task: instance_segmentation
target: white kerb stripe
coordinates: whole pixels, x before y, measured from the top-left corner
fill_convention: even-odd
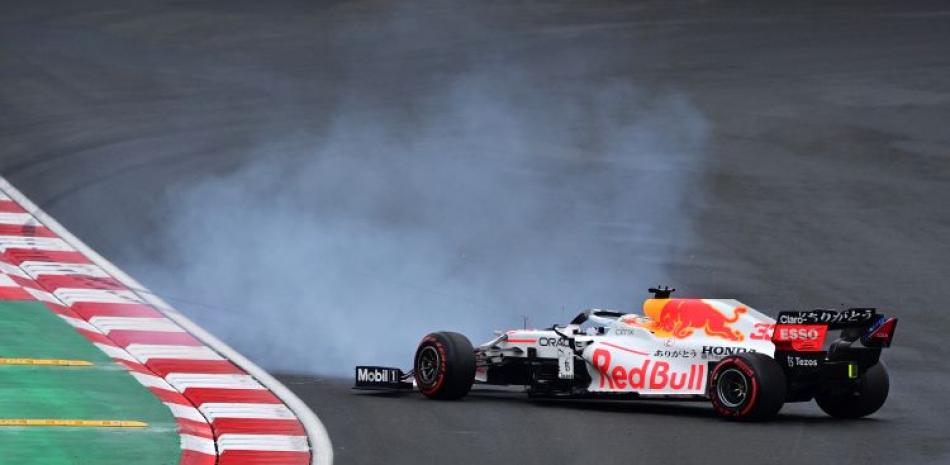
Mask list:
[[[221,356],[208,347],[202,346],[159,345],[147,344],[131,344],[125,348],[130,353],[144,362],[146,362],[151,359],[172,359],[195,360],[224,360]]]
[[[0,272],[24,278],[30,279],[31,277],[20,268],[12,264],[0,261]]]
[[[175,392],[174,388],[173,388],[160,377],[134,371],[128,372],[141,384],[146,387],[152,387]]]
[[[116,359],[124,360],[134,362],[139,362],[134,357],[124,350],[118,347],[104,344],[100,343],[94,343],[96,346],[110,357]]]
[[[296,412],[305,426],[308,436],[300,436],[290,442],[296,442],[297,449],[306,451],[308,438],[314,445],[311,465],[331,465],[333,457],[333,449],[325,428],[313,412],[297,397],[278,381],[202,328],[176,312],[166,303],[155,295],[146,295],[144,298],[172,316],[173,319],[201,340],[213,346],[217,350],[225,354],[238,365],[261,379]],[[141,288],[140,284],[110,263],[75,237],[0,176],[0,191],[13,198],[28,211],[32,211],[51,230],[65,238],[68,243],[73,245],[94,262],[100,265],[124,284],[133,288]],[[182,445],[188,448],[213,453],[213,448]],[[30,224],[37,221],[29,217]],[[222,437],[223,442],[228,442],[228,438]],[[203,440],[197,437],[199,443]]]
[[[217,441],[219,453],[229,450],[279,451],[302,452],[308,452],[309,448],[306,436],[268,435],[234,434],[224,434],[219,436]]]
[[[208,420],[213,421],[218,418],[270,419],[279,420],[295,420],[296,416],[283,404],[232,403],[231,403],[204,403],[198,408]]]
[[[185,331],[168,318],[123,317],[101,316],[89,318],[89,322],[101,329],[104,333],[109,334],[111,331],[120,330],[171,332],[180,333]]]
[[[0,251],[5,251],[8,249],[32,249],[52,251],[75,251],[72,247],[60,238],[37,237],[17,236],[2,235],[0,238]]]
[[[209,455],[216,456],[217,454],[213,440],[193,435],[181,434],[181,450],[190,450]]]
[[[82,264],[34,261],[24,261],[18,266],[32,276],[55,275],[81,275],[100,278],[109,278],[108,274],[98,266],[91,264]]]
[[[140,304],[144,302],[131,290],[116,290],[73,288],[61,288],[54,291],[53,294],[68,305],[71,306],[77,303],[117,303]]]
[[[63,305],[63,302],[61,301],[51,293],[38,289],[31,287],[26,286],[22,286],[22,288],[32,295],[35,299],[56,304],[59,305]]]
[[[98,328],[90,324],[84,320],[64,315],[59,315],[62,319],[75,328],[87,330],[96,333],[101,333]]]
[[[180,391],[192,388],[235,389],[252,389],[262,390],[267,389],[249,375],[237,374],[203,374],[181,373],[170,373],[165,378],[170,384]]]
[[[4,212],[0,214],[0,224],[21,225],[19,226],[29,225],[38,226],[41,224],[38,220],[28,213],[12,213]]]
[[[0,287],[9,287],[20,288],[21,286],[14,281],[6,274],[0,273]]]
[[[207,423],[207,421],[201,413],[195,407],[168,402],[163,403],[172,411],[173,417],[191,420],[202,423]]]

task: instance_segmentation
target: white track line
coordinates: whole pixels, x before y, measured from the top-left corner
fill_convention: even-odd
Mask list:
[[[304,426],[311,446],[311,465],[331,465],[333,461],[333,451],[331,442],[325,427],[307,405],[285,386],[264,370],[204,329],[180,313],[160,298],[85,244],[37,206],[0,175],[0,190],[12,199],[73,248],[80,252],[124,285],[132,289],[138,290],[139,297],[151,304],[202,342],[227,358],[263,384],[291,409]],[[18,221],[22,219],[15,216],[8,219]]]

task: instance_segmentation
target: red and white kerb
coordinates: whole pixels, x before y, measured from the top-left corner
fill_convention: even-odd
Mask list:
[[[181,465],[304,465],[310,463],[310,447],[302,424],[285,404],[255,379],[194,337],[59,237],[0,190],[0,300],[39,300],[129,371],[131,375],[167,405],[177,420],[182,446]]]

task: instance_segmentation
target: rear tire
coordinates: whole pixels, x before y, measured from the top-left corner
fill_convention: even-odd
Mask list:
[[[436,332],[428,335],[420,342],[416,352],[414,364],[414,376],[418,388],[427,398],[442,400],[452,400],[462,398],[469,392],[474,381],[475,371],[475,358],[473,346],[465,336],[454,332]]]
[[[784,404],[787,389],[784,371],[774,359],[763,354],[753,353],[743,353],[724,358],[712,371],[708,388],[708,395],[716,411],[720,416],[733,420],[762,420],[774,417]]]
[[[815,399],[820,408],[829,415],[836,418],[851,419],[860,418],[876,412],[884,404],[889,392],[889,377],[884,364],[880,362],[867,370],[857,381],[853,388],[827,387],[816,392]]]

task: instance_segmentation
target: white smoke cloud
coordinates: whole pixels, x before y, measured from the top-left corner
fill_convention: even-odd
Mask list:
[[[463,332],[477,344],[491,337],[491,330],[521,326],[522,314],[536,327],[562,322],[586,307],[637,308],[648,286],[669,281],[668,258],[676,244],[691,239],[688,200],[693,196],[708,130],[706,121],[682,95],[648,92],[622,80],[595,87],[580,82],[549,90],[535,88],[531,73],[507,70],[482,70],[429,90],[409,105],[380,112],[357,97],[338,105],[329,125],[303,137],[296,133],[279,142],[264,141],[250,148],[254,159],[230,174],[200,180],[167,193],[169,215],[154,235],[169,255],[160,265],[134,264],[135,273],[184,312],[257,362],[274,371],[348,375],[355,364],[409,365],[416,343],[429,331],[446,329]]]

